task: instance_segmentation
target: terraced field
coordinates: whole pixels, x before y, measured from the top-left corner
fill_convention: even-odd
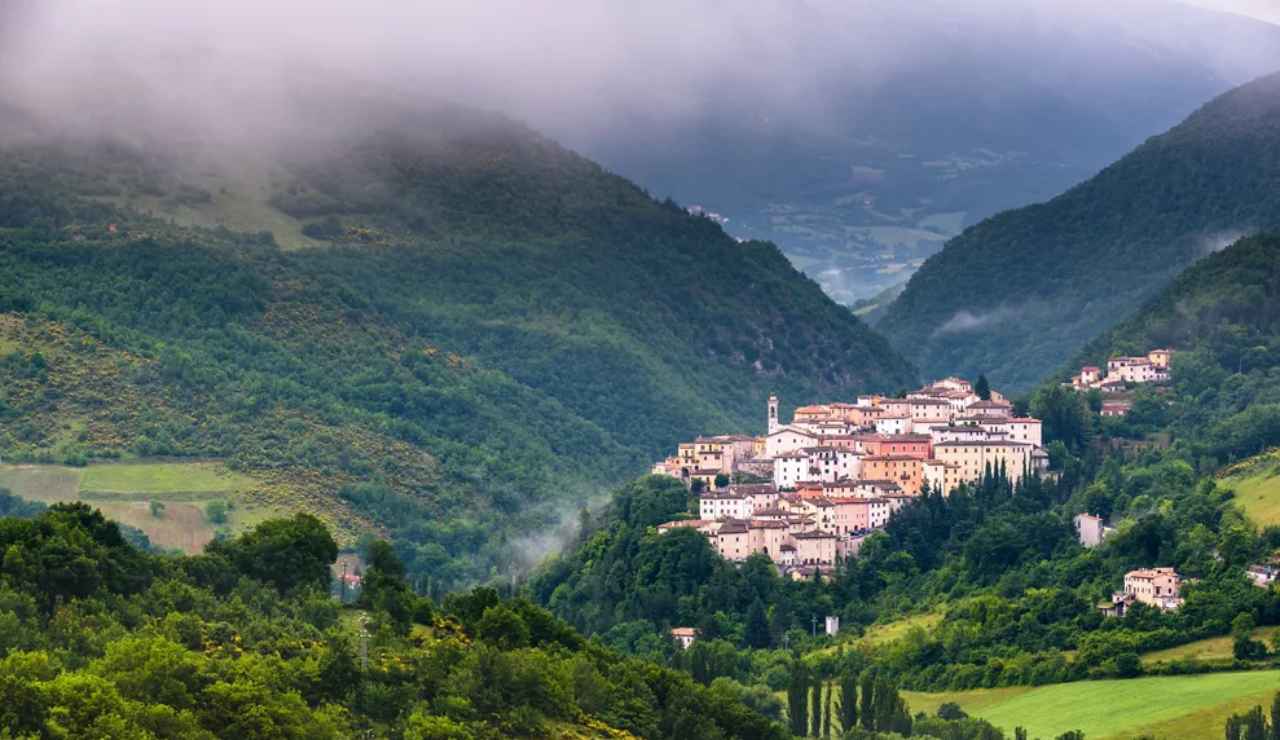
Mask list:
[[[220,526],[231,532],[239,531],[273,515],[287,513],[255,499],[260,483],[252,478],[230,471],[222,463],[209,461],[179,463],[169,462],[92,465],[84,468],[42,465],[0,465],[0,486],[26,499],[52,503],[82,500],[101,510],[105,516],[142,530],[156,546],[198,553],[214,536]],[[223,524],[210,521],[205,508],[213,500],[224,500],[232,506]]]
[[[955,702],[972,715],[986,719],[1011,734],[1016,725],[1027,729],[1031,737],[1050,738],[1071,730],[1081,730],[1089,739],[1145,737],[1193,740],[1221,738],[1226,717],[1256,705],[1269,706],[1273,695],[1280,690],[1280,670],[1079,682],[1038,687],[1020,687],[944,693],[903,692],[912,711],[934,712],[944,702]]]

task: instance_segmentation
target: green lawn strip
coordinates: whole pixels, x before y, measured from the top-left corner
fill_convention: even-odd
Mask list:
[[[946,701],[954,701],[971,714],[984,718],[1008,732],[1018,725],[1026,728],[1032,737],[1053,737],[1071,730],[1082,730],[1088,738],[1135,734],[1149,726],[1178,723],[1186,716],[1202,712],[1216,716],[1217,707],[1245,698],[1270,695],[1280,688],[1280,670],[1079,682],[1016,690],[1005,696],[997,694],[1001,689],[939,694],[906,694],[913,712],[937,706]],[[1221,737],[1222,727],[1206,727],[1204,737]]]
[[[1218,636],[1144,654],[1141,656],[1143,663],[1148,665],[1160,662],[1168,662],[1181,659],[1192,659],[1200,661],[1229,660],[1234,657],[1233,653],[1234,639],[1229,636]],[[1269,644],[1273,636],[1280,628],[1266,627],[1256,629],[1252,634],[1253,639]]]
[[[1035,687],[1023,686],[1009,687],[956,692],[918,692],[904,691],[900,693],[906,701],[912,714],[923,712],[930,715],[935,714],[941,705],[951,702],[959,704],[968,712],[975,715],[982,710],[995,706],[1033,690]]]
[[[198,463],[172,463],[112,464],[94,465],[86,468],[81,479],[80,490],[86,494],[128,493],[133,494],[163,494],[226,493],[241,490],[255,485],[253,479],[230,471],[221,463],[202,462]]]

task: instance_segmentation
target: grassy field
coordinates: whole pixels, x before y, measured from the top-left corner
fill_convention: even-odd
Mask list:
[[[1141,656],[1144,664],[1150,664],[1185,659],[1201,661],[1229,660],[1233,658],[1233,638],[1229,636],[1220,636],[1205,639],[1166,649],[1147,653]],[[1253,639],[1269,644],[1272,638],[1280,629],[1273,627],[1257,628],[1253,633]]]
[[[1261,526],[1280,524],[1280,471],[1270,465],[1259,465],[1249,472],[1226,477],[1221,481],[1235,491],[1237,503],[1252,520]]]
[[[251,488],[255,483],[251,478],[231,472],[222,463],[203,462],[195,463],[118,464],[90,466],[84,470],[80,483],[80,493],[173,494],[196,494],[203,493],[216,494],[241,491]]]
[[[1091,740],[1147,735],[1158,738],[1222,738],[1224,720],[1231,714],[1256,705],[1269,706],[1273,695],[1280,690],[1280,670],[1168,677],[1150,677],[1127,680],[1091,681],[1036,687],[1023,687],[942,693],[903,692],[913,711],[933,711],[944,702],[955,702],[972,715],[984,718],[1010,733],[1016,726],[1026,727],[1031,737],[1050,738],[1070,730],[1081,730]]]
[[[218,462],[174,463],[173,462],[92,465],[85,468],[38,465],[0,465],[0,486],[24,498],[49,503],[83,500],[101,510],[105,516],[144,531],[155,546],[198,553],[215,535],[219,525],[209,520],[205,513],[209,500],[220,499],[228,501],[233,507],[224,526],[231,532],[240,531],[281,512],[256,500],[254,479],[233,472]],[[164,504],[153,512],[152,501]]]
[[[888,623],[871,625],[860,640],[872,645],[884,644],[902,638],[914,627],[919,627],[927,631],[941,622],[943,618],[943,614],[939,612],[932,612],[924,614],[915,615]]]

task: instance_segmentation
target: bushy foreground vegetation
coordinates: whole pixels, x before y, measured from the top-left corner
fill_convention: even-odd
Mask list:
[[[308,515],[266,522],[237,539],[213,544],[206,554],[189,557],[151,556],[128,545],[114,525],[83,505],[57,505],[32,519],[0,518],[0,727],[12,737],[141,738],[340,738],[372,735],[399,738],[604,737],[783,738],[786,729],[747,707],[732,683],[704,688],[682,673],[638,658],[624,658],[583,639],[567,625],[523,599],[504,599],[486,589],[452,596],[440,606],[413,594],[405,584],[403,567],[385,542],[373,544],[357,610],[343,609],[329,593],[329,569],[338,548],[325,528]]]
[[[270,235],[182,227],[117,206],[136,202],[162,212],[196,185],[183,181],[184,163],[119,146],[4,151],[0,187],[0,457],[77,464],[93,459],[159,456],[218,458],[261,481],[261,503],[311,511],[339,530],[345,544],[369,530],[391,535],[410,572],[445,588],[511,571],[537,543],[519,542],[528,532],[545,531],[592,497],[603,483],[638,473],[678,438],[757,427],[770,390],[793,402],[910,384],[914,372],[886,344],[791,267],[772,244],[737,243],[711,222],[652,199],[629,183],[513,124],[455,113],[397,129],[372,127],[368,140],[333,142],[328,159],[286,158],[273,202],[281,218],[305,221],[316,245],[305,251],[281,251]]]

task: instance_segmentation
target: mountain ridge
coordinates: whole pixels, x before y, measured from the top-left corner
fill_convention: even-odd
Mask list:
[[[1150,297],[1185,267],[1236,235],[1273,226],[1280,220],[1280,205],[1269,185],[1280,172],[1280,130],[1274,114],[1280,109],[1280,74],[1272,74],[1214,99],[1174,129],[1152,139],[1096,176],[1048,202],[1002,213],[969,229],[926,263],[877,325],[909,356],[923,363],[925,373],[987,373],[994,382],[1025,388],[1063,362],[1074,350]]]

